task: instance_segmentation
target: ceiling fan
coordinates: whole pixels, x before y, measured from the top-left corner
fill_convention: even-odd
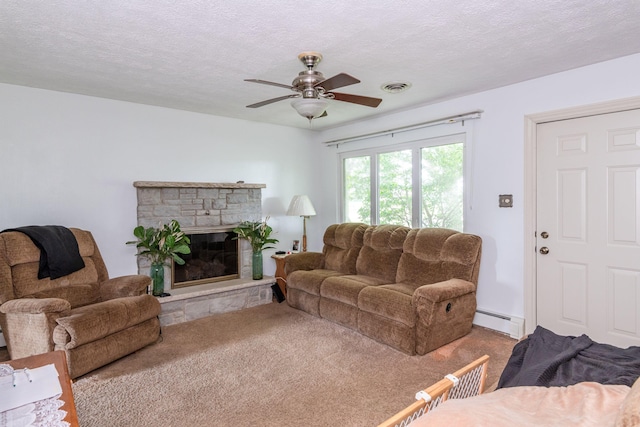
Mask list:
[[[336,92],[332,90],[361,82],[359,80],[345,73],[340,73],[326,80],[321,72],[315,70],[316,65],[322,60],[322,54],[315,52],[304,52],[298,55],[298,59],[306,66],[307,70],[300,72],[290,85],[283,84],[257,79],[245,79],[245,81],[275,86],[290,89],[295,93],[248,105],[247,108],[256,108],[287,99],[293,98],[292,105],[300,115],[306,118],[311,122],[312,119],[327,116],[326,109],[328,105],[328,99],[358,104],[375,108],[381,103],[382,99],[357,95]]]

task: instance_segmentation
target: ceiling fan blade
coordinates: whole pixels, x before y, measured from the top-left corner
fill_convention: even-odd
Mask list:
[[[341,73],[329,78],[315,84],[314,87],[322,87],[326,93],[334,89],[358,83],[361,81],[345,73]]]
[[[290,94],[292,95],[287,95],[267,100],[246,106],[248,108],[256,108],[264,106],[272,103],[291,98],[295,98],[300,96],[300,94]]]
[[[288,89],[295,90],[295,88],[289,85],[273,82],[257,79],[244,79],[244,81],[257,83],[262,84],[270,85],[284,88]]]
[[[331,92],[334,96],[333,99],[340,101],[348,102],[358,104],[375,108],[382,102],[382,99],[357,95],[341,93]]]

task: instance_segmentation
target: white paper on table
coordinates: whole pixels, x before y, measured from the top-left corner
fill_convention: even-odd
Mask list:
[[[0,413],[29,403],[53,397],[62,393],[57,371],[53,363],[32,369],[14,369],[7,365],[0,365]]]

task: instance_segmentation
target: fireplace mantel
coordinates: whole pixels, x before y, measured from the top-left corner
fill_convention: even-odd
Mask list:
[[[152,181],[136,181],[132,184],[137,188],[200,188],[223,189],[257,189],[266,188],[266,184],[248,183],[241,182],[231,183],[218,183],[196,182],[174,182]]]

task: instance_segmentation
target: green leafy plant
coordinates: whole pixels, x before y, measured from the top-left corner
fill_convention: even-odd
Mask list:
[[[135,244],[138,249],[143,249],[136,255],[148,258],[152,264],[165,264],[170,258],[177,264],[182,265],[186,263],[179,255],[192,253],[189,246],[190,242],[189,237],[181,230],[179,222],[175,220],[171,220],[168,224],[165,224],[159,228],[138,226],[134,228],[133,233],[137,240],[125,242],[128,244]]]
[[[232,230],[238,235],[234,239],[243,238],[249,240],[252,247],[253,252],[260,252],[264,250],[273,248],[273,246],[267,246],[273,244],[278,243],[278,239],[270,238],[270,236],[273,231],[272,227],[267,224],[268,217],[263,221],[243,221]]]

